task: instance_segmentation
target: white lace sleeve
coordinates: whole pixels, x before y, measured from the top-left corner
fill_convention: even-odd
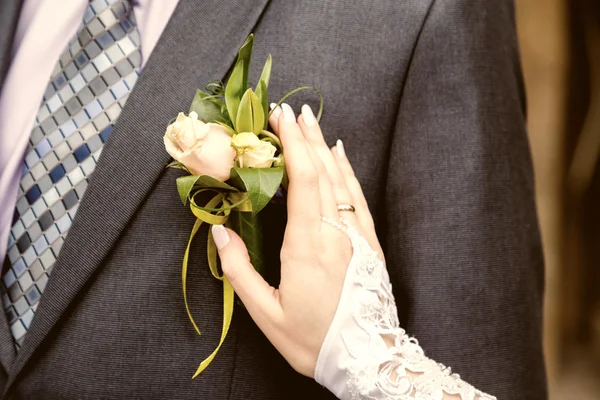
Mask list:
[[[315,379],[342,400],[442,400],[445,394],[459,396],[462,400],[491,399],[496,398],[479,391],[460,379],[459,375],[453,374],[449,368],[426,357],[416,339],[410,338],[400,326],[390,280],[384,263],[361,236],[345,222],[343,226],[324,218],[325,222],[332,224],[347,233],[355,249],[347,273],[339,305],[318,357],[315,373]],[[383,338],[389,338],[388,343],[394,344],[390,347]]]

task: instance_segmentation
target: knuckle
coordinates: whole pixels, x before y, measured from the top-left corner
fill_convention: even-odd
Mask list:
[[[221,268],[224,274],[233,285],[244,274],[246,269],[250,266],[250,259],[248,254],[241,255],[233,254],[229,254],[221,258]]]
[[[326,173],[319,176],[319,178],[320,182],[327,187],[331,188],[333,186],[331,180],[329,176]]]
[[[325,166],[321,159],[317,158],[314,163],[315,165],[316,170],[319,175],[327,175],[327,171]]]
[[[316,188],[318,185],[318,174],[314,168],[303,168],[298,171],[297,179],[304,187],[309,188]]]
[[[238,280],[239,276],[239,272],[237,268],[231,263],[226,262],[222,262],[222,268],[223,272],[230,282],[231,283],[233,284]]]
[[[346,162],[344,162],[342,167],[345,172],[345,174],[349,176],[350,177],[354,177],[355,175],[353,168],[351,166],[347,160]]]
[[[336,192],[336,196],[342,196],[343,198],[347,197],[347,189],[342,179],[332,179],[332,186],[335,192]]]

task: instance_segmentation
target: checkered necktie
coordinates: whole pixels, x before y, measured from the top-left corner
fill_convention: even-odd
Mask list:
[[[3,303],[12,334],[19,348],[31,323],[50,274],[78,208],[79,202],[88,184],[87,180],[94,170],[103,147],[139,74],[141,58],[139,49],[140,39],[129,3],[121,0],[93,0],[87,7],[82,26],[60,57],[54,69],[35,122],[25,160],[16,209],[10,236],[2,283],[3,289]]]

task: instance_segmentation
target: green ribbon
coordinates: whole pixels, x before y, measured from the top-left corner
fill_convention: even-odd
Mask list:
[[[195,196],[205,191],[214,191],[214,189],[201,189],[190,196],[190,209],[197,219],[192,229],[182,263],[182,289],[187,314],[196,332],[202,335],[191,313],[187,298],[187,277],[189,254],[192,242],[196,234],[203,223],[207,223],[211,225],[225,224],[231,210],[246,212],[251,212],[252,208],[247,193],[218,193],[202,207],[198,206],[195,201]],[[231,323],[234,305],[234,290],[225,276],[220,274],[218,268],[218,253],[211,230],[209,228],[207,248],[207,255],[210,272],[215,278],[223,282],[223,323],[221,337],[218,345],[211,355],[201,362],[192,379],[196,377],[209,366],[215,357],[226,337]]]

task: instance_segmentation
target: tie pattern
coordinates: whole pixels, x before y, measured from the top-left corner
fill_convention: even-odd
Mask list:
[[[18,349],[21,345],[37,309],[39,301],[87,186],[103,147],[124,104],[138,77],[141,63],[140,38],[129,3],[122,0],[94,0],[87,7],[81,28],[62,54],[54,69],[48,85],[30,137],[30,145],[26,153],[14,219],[10,235],[2,282],[3,291],[2,296],[6,316]]]

